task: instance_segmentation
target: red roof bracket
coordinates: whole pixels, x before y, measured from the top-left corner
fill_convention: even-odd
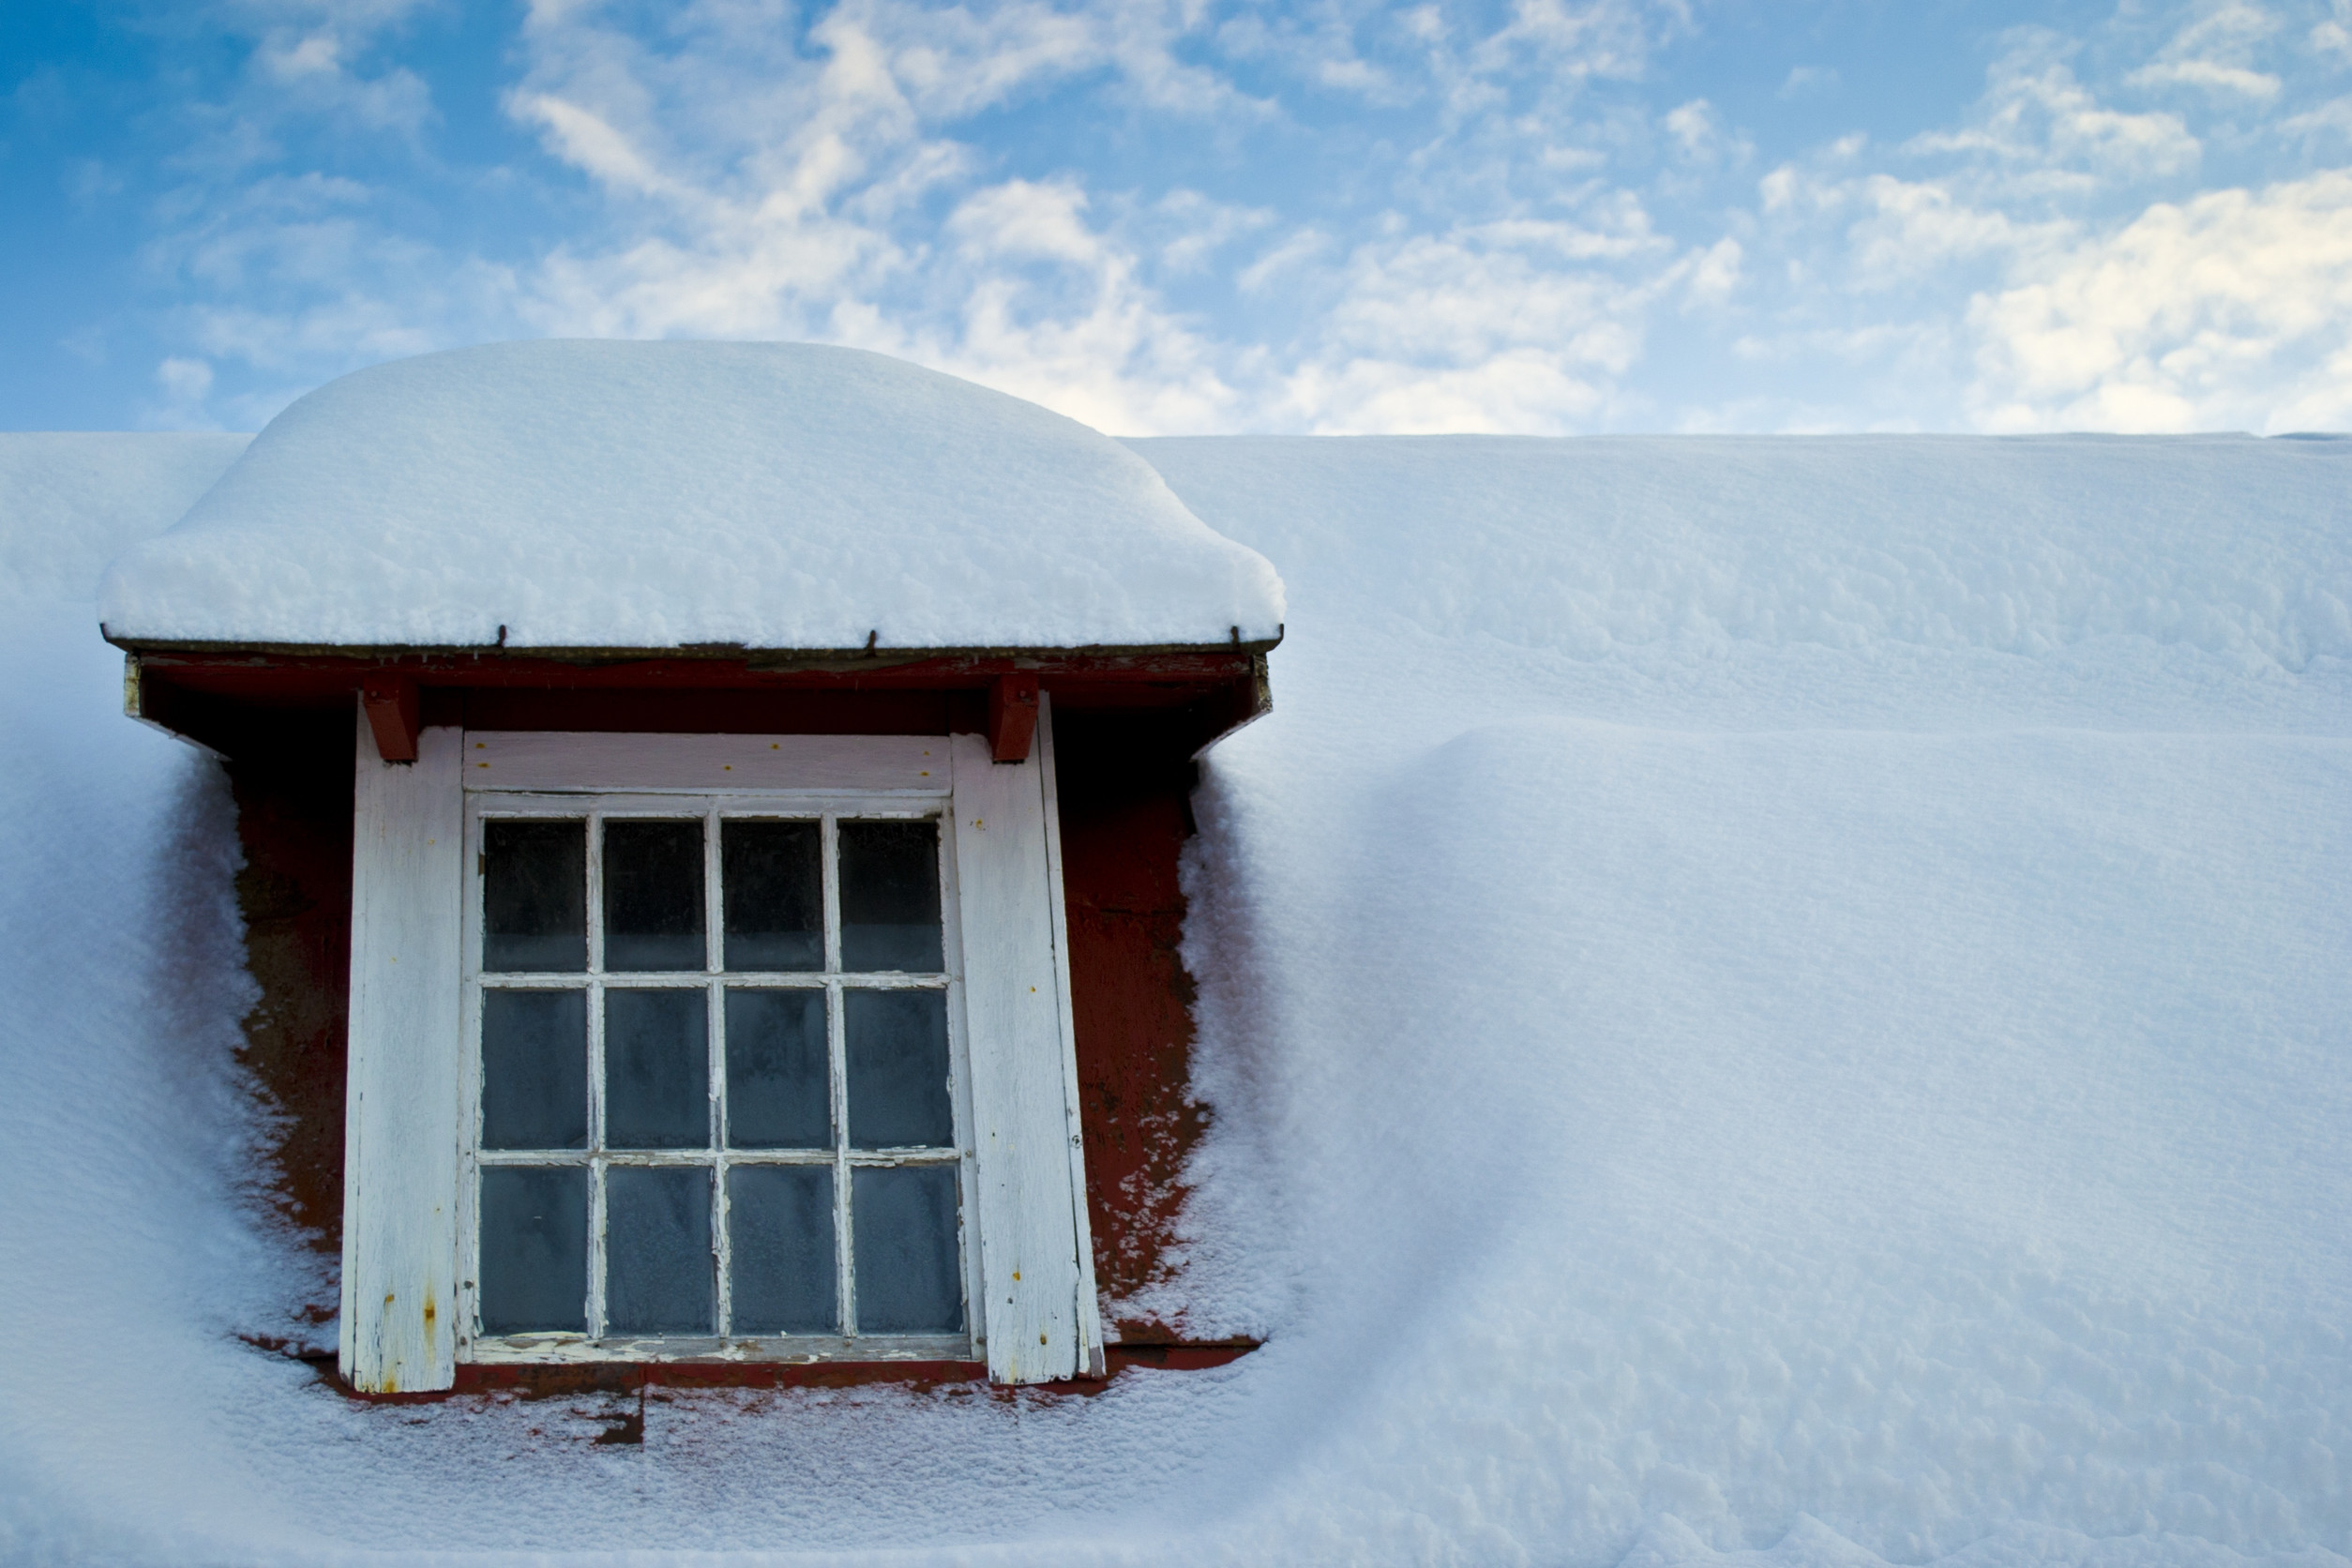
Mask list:
[[[1037,718],[1039,681],[1035,674],[1011,673],[998,676],[989,686],[988,732],[994,761],[1001,763],[1019,763],[1028,761]]]
[[[386,762],[410,762],[417,760],[421,713],[420,696],[415,682],[403,677],[386,676],[369,679],[362,686],[362,701],[379,754]]]

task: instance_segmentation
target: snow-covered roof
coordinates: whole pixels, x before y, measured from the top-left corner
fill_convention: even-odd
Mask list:
[[[0,596],[87,601],[107,563],[123,549],[162,532],[217,480],[251,439],[246,434],[157,432],[0,432]]]
[[[2352,441],[2209,439],[1179,440],[1134,444],[1199,517],[1278,563],[1298,601],[1277,710],[1204,756],[1183,957],[1199,986],[1192,1093],[1215,1113],[1185,1180],[1184,1267],[1145,1304],[1200,1336],[1263,1335],[1265,1349],[1212,1372],[1130,1370],[1094,1398],[818,1388],[359,1407],[262,1344],[335,1341],[294,1309],[333,1294],[318,1254],[253,1208],[248,1145],[265,1119],[237,1064],[255,992],[240,963],[237,825],[219,764],[118,716],[119,660],[90,634],[88,609],[0,617],[0,1333],[22,1348],[0,1369],[0,1559],[151,1563],[476,1560],[602,1565],[631,1552],[1057,1565],[1445,1561],[1678,1566],[2339,1564],[2352,1531]],[[600,1443],[623,1411],[641,1418],[640,1446]]]
[[[1306,620],[1339,573],[1350,623],[1376,607],[1440,638],[1482,637],[1591,659],[1726,658],[1764,649],[1936,650],[2045,657],[2117,637],[2138,637],[2299,670],[2315,656],[2352,655],[2352,438],[2068,435],[2002,438],[1937,435],[1307,438],[1168,438],[1130,442],[1208,524],[1276,556]],[[1298,574],[1308,551],[1321,567],[1311,580]]]
[[[105,575],[98,608],[110,636],[124,641],[286,645],[655,649],[706,644],[808,649],[1208,645],[1274,640],[1283,618],[1282,586],[1267,561],[1200,524],[1142,460],[1096,431],[1024,400],[868,352],[803,344],[544,341],[481,346],[381,365],[339,379],[292,403],[172,531],[126,551]]]

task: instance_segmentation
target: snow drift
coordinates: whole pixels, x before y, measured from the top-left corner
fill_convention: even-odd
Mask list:
[[[1201,1331],[1263,1333],[1266,1349],[1212,1374],[1130,1374],[1096,1399],[861,1392],[657,1397],[641,1448],[596,1447],[600,1400],[356,1407],[234,1336],[266,1319],[284,1253],[238,1206],[228,1054],[246,988],[223,956],[233,845],[210,765],[115,716],[113,662],[70,593],[11,624],[3,799],[21,831],[0,886],[0,1062],[8,1075],[0,1252],[0,1331],[69,1353],[11,1357],[0,1378],[0,1550],[24,1561],[583,1560],[669,1549],[932,1562],[2342,1563],[2352,1547],[2352,442],[2210,440],[1178,441],[1132,443],[1195,515],[1278,565],[1296,606],[1269,716],[1209,754],[1189,863],[1188,960],[1201,983],[1199,1087],[1218,1114],[1195,1172],[1188,1275],[1168,1303]],[[11,515],[0,538],[11,565],[83,547]]]

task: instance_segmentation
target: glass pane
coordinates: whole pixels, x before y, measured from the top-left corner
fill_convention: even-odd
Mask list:
[[[707,1013],[706,994],[701,990],[615,988],[605,990],[605,1144],[611,1149],[708,1148],[710,1140]]]
[[[615,1168],[607,1174],[607,1331],[611,1334],[716,1334],[716,1270],[711,1235],[711,1174],[707,1168]]]
[[[493,989],[482,993],[482,1148],[493,1150],[583,1149],[588,1147],[586,999],[583,991]]]
[[[873,1149],[912,1146],[947,1147],[955,1142],[948,1083],[948,1046],[943,991],[844,991],[849,1139],[853,1148]]]
[[[535,1332],[586,1332],[588,1173],[584,1168],[488,1168],[481,1171],[477,1303],[483,1332],[493,1334]]]
[[[822,902],[820,828],[815,822],[751,821],[723,822],[721,847],[726,968],[736,971],[810,971],[823,968]]]
[[[585,822],[580,821],[512,821],[492,819],[484,822],[484,942],[482,968],[490,972],[577,972],[586,969]]]
[[[606,821],[604,830],[605,969],[615,972],[705,969],[702,822]]]
[[[824,995],[821,990],[729,989],[725,1001],[728,1143],[739,1149],[797,1149],[828,1147],[833,1143]]]
[[[942,970],[937,826],[929,822],[842,822],[838,830],[839,891],[843,969],[852,972],[892,971],[937,972]]]
[[[957,1169],[952,1166],[858,1168],[852,1170],[852,1230],[854,1241],[857,1332],[863,1334],[962,1332],[964,1320],[958,1262]]]
[[[728,1174],[731,1255],[731,1330],[735,1334],[837,1333],[833,1169],[823,1166],[736,1166]]]

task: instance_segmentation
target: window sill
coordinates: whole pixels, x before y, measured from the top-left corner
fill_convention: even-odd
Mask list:
[[[1010,1397],[1014,1390],[988,1386],[986,1362],[957,1357],[887,1360],[671,1359],[470,1362],[458,1364],[453,1389],[395,1395],[363,1394],[341,1381],[328,1357],[312,1358],[322,1376],[347,1395],[369,1403],[436,1402],[462,1395],[508,1394],[527,1400],[637,1392],[648,1387],[764,1390],[894,1385],[918,1390],[970,1384],[994,1397]],[[1255,1340],[1205,1343],[1153,1343],[1108,1346],[1105,1375],[1036,1385],[1038,1391],[1092,1395],[1102,1392],[1127,1368],[1195,1372],[1227,1365],[1259,1348]]]
[[[847,1364],[962,1363],[971,1359],[972,1347],[965,1336],[867,1336],[856,1340],[819,1336],[774,1336],[732,1339],[674,1337],[594,1340],[573,1334],[533,1334],[477,1339],[463,1353],[463,1363],[480,1365],[514,1364],[563,1365],[606,1364],[639,1365],[681,1364],[728,1365]]]

